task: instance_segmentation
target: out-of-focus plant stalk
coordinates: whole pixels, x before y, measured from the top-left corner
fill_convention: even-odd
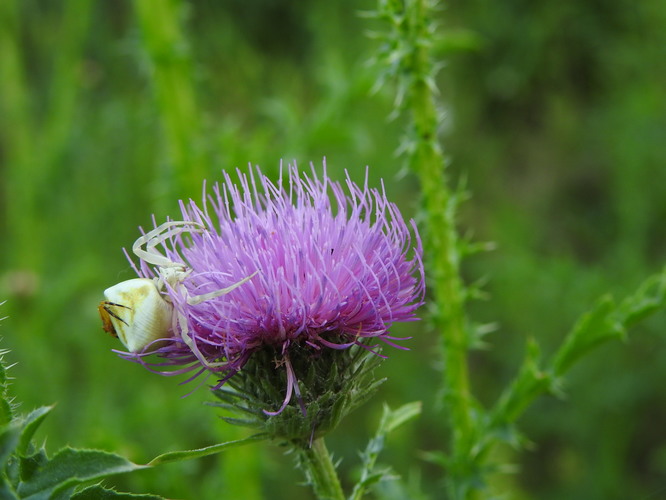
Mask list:
[[[35,220],[34,185],[24,181],[30,150],[30,142],[32,127],[32,117],[29,111],[27,86],[22,63],[22,58],[18,43],[19,22],[18,7],[15,0],[0,1],[0,17],[3,21],[0,25],[0,44],[4,53],[0,59],[1,90],[0,95],[0,123],[2,127],[1,143],[6,157],[6,177],[3,195],[3,202],[7,219],[6,223],[7,239],[17,251],[6,257],[12,262],[15,255],[20,261],[9,265],[24,267],[34,261],[33,255],[38,249],[23,243],[30,241],[29,236],[36,229],[25,222]],[[12,217],[7,207],[12,207]]]
[[[68,144],[69,136],[75,116],[77,97],[81,88],[81,84],[83,69],[83,53],[86,46],[85,41],[90,23],[90,12],[93,4],[93,0],[69,0],[65,2],[62,21],[59,30],[61,42],[57,51],[54,51],[53,70],[51,78],[48,122],[45,125],[44,139],[46,143],[45,149],[50,157],[48,162],[53,169],[56,165],[58,157]]]
[[[9,207],[7,225],[8,240],[12,242],[12,254],[8,256],[9,265],[22,269],[39,270],[44,260],[44,249],[48,246],[40,243],[43,234],[44,220],[39,204],[50,190],[51,172],[58,168],[60,156],[69,143],[69,135],[76,110],[76,98],[80,88],[81,70],[81,57],[90,19],[91,0],[70,0],[64,3],[59,28],[58,46],[53,48],[49,80],[46,109],[41,120],[36,120],[35,111],[41,103],[32,103],[28,97],[31,85],[24,72],[25,56],[17,42],[20,38],[21,22],[20,3],[13,0],[7,0],[0,4],[0,45],[3,49],[3,55],[0,59],[1,90],[0,95],[0,123],[2,127],[2,144],[7,156],[7,181],[4,195],[5,203]]]
[[[169,170],[159,177],[161,191],[160,198],[165,199],[181,196],[191,196],[200,190],[201,180],[207,175],[203,156],[197,145],[201,145],[201,114],[197,106],[196,91],[194,87],[192,75],[192,63],[187,42],[181,26],[184,12],[182,3],[177,0],[158,0],[150,2],[135,0],[134,5],[142,35],[143,46],[148,58],[157,106],[162,124]]]

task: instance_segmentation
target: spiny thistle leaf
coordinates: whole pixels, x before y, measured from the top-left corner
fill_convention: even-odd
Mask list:
[[[24,418],[22,424],[23,428],[21,434],[19,443],[17,449],[19,455],[24,456],[30,452],[31,441],[36,431],[50,411],[53,409],[53,406],[45,406],[34,410]]]
[[[120,456],[99,450],[86,450],[74,449],[66,447],[57,452],[53,457],[40,467],[36,469],[29,480],[19,484],[17,490],[22,499],[33,496],[37,498],[48,498],[52,495],[56,495],[70,490],[77,485],[82,483],[101,479],[111,475],[137,470],[147,467],[135,464]]]
[[[96,450],[78,450],[67,447],[60,450],[50,459],[44,448],[36,448],[32,441],[37,430],[53,407],[45,406],[36,409],[24,416],[14,415],[13,406],[8,397],[6,369],[3,358],[7,351],[0,350],[0,421],[5,420],[4,424],[0,424],[0,500],[10,499],[51,500],[122,498],[158,499],[158,496],[123,494],[97,487],[86,488],[77,493],[76,490],[81,484],[101,479],[114,474],[127,472],[148,467],[135,464],[115,454]]]

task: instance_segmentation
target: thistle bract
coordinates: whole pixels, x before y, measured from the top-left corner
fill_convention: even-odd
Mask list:
[[[415,311],[423,303],[424,289],[421,243],[413,220],[406,224],[396,206],[388,201],[383,190],[369,189],[366,180],[361,188],[347,174],[346,187],[314,172],[307,176],[294,165],[273,184],[258,168],[247,173],[238,172],[238,183],[225,172],[223,183],[214,186],[201,207],[192,201],[181,204],[182,218],[206,229],[185,234],[181,232],[160,242],[156,249],[173,262],[182,262],[189,272],[176,286],[165,285],[165,292],[174,309],[173,336],[152,351],[124,356],[136,359],[162,374],[172,374],[195,370],[195,376],[207,371],[218,375],[217,389],[236,374],[253,371],[264,377],[272,372],[281,385],[281,403],[265,412],[271,416],[282,412],[295,393],[301,408],[313,399],[302,400],[299,383],[306,384],[307,375],[295,373],[295,360],[312,359],[312,364],[355,346],[373,353],[383,344],[399,347],[389,330],[395,322],[416,320]],[[253,277],[228,293],[192,304],[188,297],[205,296],[249,277]],[[136,272],[142,277],[159,278],[158,271],[142,260]],[[242,370],[253,358],[267,360],[262,367]],[[152,364],[144,358],[149,354],[157,354],[164,359]]]

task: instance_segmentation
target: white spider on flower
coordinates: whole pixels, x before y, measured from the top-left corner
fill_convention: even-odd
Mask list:
[[[158,340],[170,337],[174,324],[174,308],[170,297],[164,293],[166,284],[173,289],[184,291],[183,282],[192,271],[186,264],[172,261],[154,247],[183,232],[201,232],[206,230],[204,225],[193,221],[168,221],[137,239],[133,245],[132,250],[135,255],[148,264],[157,266],[157,276],[153,278],[136,278],[120,282],[104,291],[105,300],[98,307],[104,330],[118,338],[131,353],[139,353],[152,343],[155,347]],[[176,310],[177,320],[182,339],[205,366],[209,368],[223,365],[225,363],[210,363],[204,359],[189,334],[186,317]],[[186,295],[188,305],[194,305],[226,294],[250,280],[257,272],[229,286],[212,292],[194,296]]]

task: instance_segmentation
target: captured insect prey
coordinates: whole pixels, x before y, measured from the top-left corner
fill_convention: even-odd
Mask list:
[[[123,308],[127,306],[125,306],[108,301],[102,301],[98,307],[98,310],[103,323],[103,330],[115,337],[118,338],[115,327],[112,321],[112,318],[127,324],[123,319],[114,312],[114,308]]]

